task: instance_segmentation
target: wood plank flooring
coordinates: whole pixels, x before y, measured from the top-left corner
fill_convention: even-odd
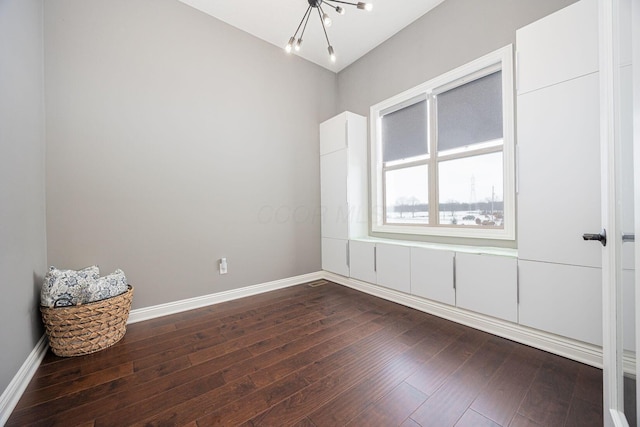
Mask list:
[[[301,285],[131,325],[121,343],[98,353],[77,358],[60,358],[48,353],[10,418],[7,426],[179,426],[336,426],[602,426],[602,371],[331,283],[318,286]]]

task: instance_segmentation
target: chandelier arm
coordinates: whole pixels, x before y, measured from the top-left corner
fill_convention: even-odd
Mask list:
[[[319,8],[317,8],[318,13],[320,20],[325,36],[328,46],[331,47],[331,46],[327,33],[323,18],[321,12]]]
[[[321,13],[321,14],[323,21],[324,24],[324,17],[327,16],[328,18],[328,14],[325,13],[320,4],[318,7],[318,8]],[[329,25],[331,25],[330,23]]]
[[[350,2],[339,0],[323,0],[323,2],[326,2],[330,4],[332,2],[344,4],[355,6],[357,6],[357,3]]]
[[[300,40],[302,40],[307,25],[310,18],[311,13],[310,11],[311,7],[310,6],[307,10],[307,11],[305,14],[306,19],[301,33],[299,39]],[[304,17],[303,18],[304,20]]]
[[[299,31],[302,24],[307,16],[308,14],[310,17],[310,12],[311,6],[308,6],[307,10],[303,16],[303,17],[298,26],[293,36],[295,38]],[[307,20],[308,22],[308,19]]]

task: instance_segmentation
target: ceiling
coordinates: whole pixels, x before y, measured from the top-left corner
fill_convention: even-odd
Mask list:
[[[334,48],[337,59],[335,63],[330,61],[326,41],[316,9],[310,19],[304,35],[302,49],[295,54],[337,73],[432,9],[445,0],[365,0],[373,4],[373,10],[369,12],[358,9],[354,6],[342,5],[347,13],[340,15],[325,5],[323,10],[332,17],[333,25],[327,29],[329,40]],[[238,0],[178,0],[184,3],[283,49],[296,30],[309,4],[307,0],[242,1]]]

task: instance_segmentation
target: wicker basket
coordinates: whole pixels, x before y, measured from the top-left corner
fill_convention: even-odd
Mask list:
[[[134,289],[130,286],[126,292],[118,296],[86,304],[68,307],[52,308],[41,306],[40,309],[51,349],[56,355],[65,357],[83,355],[93,353],[106,348],[118,342],[124,335],[126,331],[126,324],[129,314]]]

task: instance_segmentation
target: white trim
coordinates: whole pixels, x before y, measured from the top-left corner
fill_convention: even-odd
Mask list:
[[[602,369],[602,351],[601,347],[502,320],[422,298],[335,274],[325,271],[323,278],[342,285],[409,307],[480,330],[552,353]],[[628,357],[627,363],[629,368],[629,372],[633,372],[635,368],[635,361]]]
[[[632,64],[637,64],[632,69],[632,73],[633,99],[632,103],[633,113],[633,127],[634,179],[634,230],[635,236],[640,236],[640,170],[638,166],[640,163],[640,2],[632,2],[631,26],[632,32],[631,36],[632,44]],[[637,354],[640,341],[640,292],[635,292],[635,319],[636,347],[633,354]],[[636,286],[640,283],[640,251],[635,242],[636,247],[634,264],[635,268],[634,278]],[[638,393],[638,379],[640,379],[640,366],[636,365],[636,414],[640,408],[640,393]]]
[[[7,421],[21,397],[24,391],[33,377],[44,357],[48,349],[48,343],[45,335],[43,335],[38,342],[0,397],[0,426],[4,425]]]
[[[613,425],[617,427],[629,427],[629,425],[625,415],[623,412],[614,410],[615,409],[610,409],[609,412]],[[605,412],[606,414],[606,410],[605,408]]]
[[[505,240],[515,240],[515,151],[513,69],[513,48],[510,44],[430,80],[380,102],[370,107],[370,152],[371,156],[370,173],[370,185],[372,201],[371,215],[372,219],[371,228],[372,232],[405,234],[429,236],[457,237]],[[459,85],[463,81],[478,77],[478,73],[485,74],[496,71],[493,67],[498,67],[502,72],[503,115],[503,196],[505,224],[503,229],[485,228],[473,228],[438,226],[423,226],[407,224],[385,224],[384,217],[383,170],[381,160],[381,145],[379,141],[381,133],[381,116],[393,110],[400,105],[404,105],[422,95],[428,98],[434,93],[453,84]],[[434,181],[430,179],[430,187]]]
[[[622,316],[621,239],[621,211],[618,206],[620,198],[619,144],[619,113],[617,109],[619,98],[619,43],[617,21],[618,4],[614,4],[614,0],[598,0],[599,39],[600,103],[601,208],[602,228],[606,230],[608,235],[607,244],[602,251],[603,351],[603,394],[604,426],[628,426],[624,418],[623,351]]]
[[[323,278],[322,272],[315,272],[306,274],[264,283],[202,296],[186,299],[158,305],[131,310],[128,321],[129,324],[143,321],[203,307],[223,302],[237,299],[287,287],[293,286],[307,282],[318,280]]]
[[[328,280],[396,303],[502,337],[602,369],[602,351],[601,347],[546,332],[433,301],[339,275],[326,271],[319,271],[307,274],[208,295],[137,309],[131,311],[128,323],[134,323],[211,305],[322,279]],[[630,355],[625,355],[625,372],[635,373],[635,359]]]
[[[373,237],[364,237],[362,238],[353,238],[348,240],[352,241],[356,241],[402,246],[416,247],[437,250],[476,254],[493,255],[514,258],[518,258],[518,253],[517,249],[496,247],[459,245],[427,242],[389,239]]]

